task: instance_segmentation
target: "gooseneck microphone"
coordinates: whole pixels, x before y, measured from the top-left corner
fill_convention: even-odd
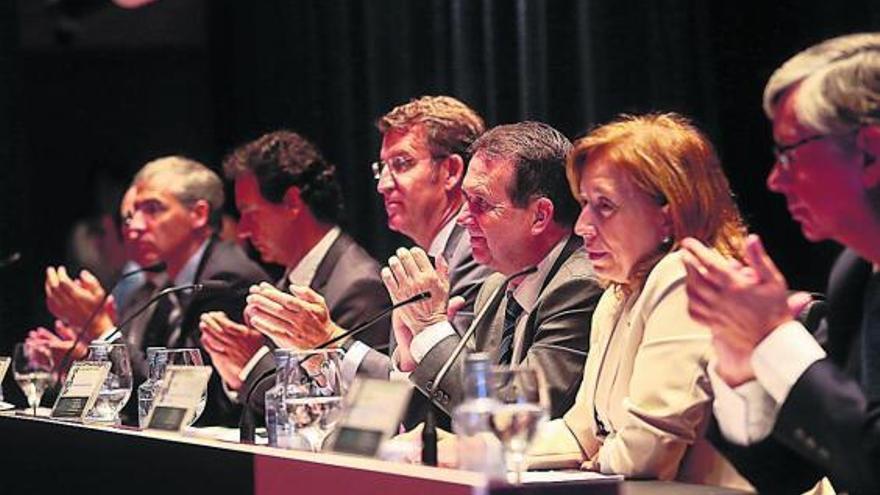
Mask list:
[[[434,401],[434,397],[438,391],[439,385],[448,373],[478,328],[486,318],[490,311],[497,308],[506,291],[507,287],[513,279],[531,274],[538,270],[536,266],[530,266],[506,277],[490,296],[486,303],[475,317],[471,324],[433,379],[427,389],[429,404],[426,412],[425,421],[422,433],[422,463],[426,465],[437,466],[437,453],[436,410],[437,406]]]
[[[106,303],[112,292],[122,281],[136,275],[143,273],[159,273],[166,270],[166,263],[161,261],[152,265],[127,272],[121,275],[109,290],[105,291],[104,295],[87,318],[80,332],[78,333],[73,345],[65,354],[53,370],[53,374],[66,368],[69,363],[71,355],[78,345],[81,343],[89,328]]]
[[[190,291],[194,293],[207,291],[211,292],[228,290],[231,286],[230,282],[215,280],[209,280],[201,283],[188,284],[177,286],[168,287],[156,293],[145,303],[109,332],[101,336],[98,340],[106,342],[111,342],[117,339],[121,335],[121,331],[135,318],[141,314],[158,301],[163,298],[175,293]]]
[[[382,318],[394,310],[415,302],[430,298],[431,296],[430,292],[425,291],[398,302],[387,307],[356,327],[324,342],[315,346],[315,349],[321,349],[326,348],[346,338],[353,338],[371,327]],[[250,400],[250,393],[242,402],[243,408],[239,423],[240,433],[240,441],[243,443],[253,443],[255,438],[255,419],[253,416],[253,412],[249,406]],[[273,368],[264,372],[254,383],[259,383],[268,377],[277,370]],[[252,394],[256,387],[250,391]]]

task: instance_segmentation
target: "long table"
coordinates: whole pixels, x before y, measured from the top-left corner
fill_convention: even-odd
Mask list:
[[[446,495],[486,494],[559,494],[576,493],[580,495],[733,495],[741,492],[713,487],[646,481],[528,484],[518,486],[491,484],[480,474],[441,468],[395,463],[344,455],[293,451],[171,434],[59,422],[46,419],[6,414],[0,416],[0,495],[61,494],[122,494],[147,493],[158,495],[185,494],[243,494],[266,495],[295,494],[322,495],[345,494],[385,495],[391,494]]]

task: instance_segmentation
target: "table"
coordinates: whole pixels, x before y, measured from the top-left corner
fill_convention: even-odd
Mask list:
[[[721,488],[661,482],[631,481],[620,483],[556,483],[516,487],[489,485],[480,474],[433,467],[401,464],[343,455],[282,450],[263,446],[245,445],[180,435],[68,423],[5,414],[0,416],[0,494],[123,494],[146,493],[161,495],[180,494],[251,494],[258,495],[307,494],[312,495],[353,494],[379,495],[412,493],[419,495],[513,494],[646,495],[733,495],[741,492]]]

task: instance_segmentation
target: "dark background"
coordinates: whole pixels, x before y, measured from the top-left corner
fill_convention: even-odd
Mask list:
[[[22,261],[0,272],[0,355],[7,355],[28,328],[49,322],[42,297],[43,267],[64,262],[66,241],[73,222],[115,207],[111,185],[124,184],[145,161],[171,152],[192,156],[219,170],[220,159],[235,145],[281,126],[297,130],[314,140],[339,169],[346,196],[350,230],[381,260],[402,240],[390,234],[367,164],[376,157],[381,140],[372,122],[395,105],[422,94],[451,94],[473,105],[491,125],[530,118],[546,121],[573,137],[621,112],[675,110],[693,117],[717,145],[741,207],[753,231],[759,233],[794,287],[821,290],[836,246],[806,243],[786,212],[783,198],[769,193],[763,183],[771,164],[769,127],[760,109],[761,89],[774,68],[792,54],[826,37],[880,27],[880,3],[873,1],[771,1],[752,4],[740,1],[362,0],[161,0],[136,10],[124,10],[107,1],[21,0],[0,3],[0,256],[20,250]]]

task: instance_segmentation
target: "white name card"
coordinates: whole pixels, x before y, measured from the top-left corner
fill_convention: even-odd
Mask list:
[[[179,431],[189,424],[195,413],[203,394],[205,393],[212,370],[211,366],[183,366],[171,365],[166,368],[165,375],[156,398],[156,401],[147,418],[146,423],[148,429],[167,431]]]
[[[55,419],[76,420],[82,421],[87,411],[91,409],[97,399],[103,384],[111,368],[111,362],[76,361],[71,367],[64,385],[55,403],[50,416]]]
[[[1,385],[3,380],[11,362],[11,358],[7,357],[0,357],[0,383]]]

